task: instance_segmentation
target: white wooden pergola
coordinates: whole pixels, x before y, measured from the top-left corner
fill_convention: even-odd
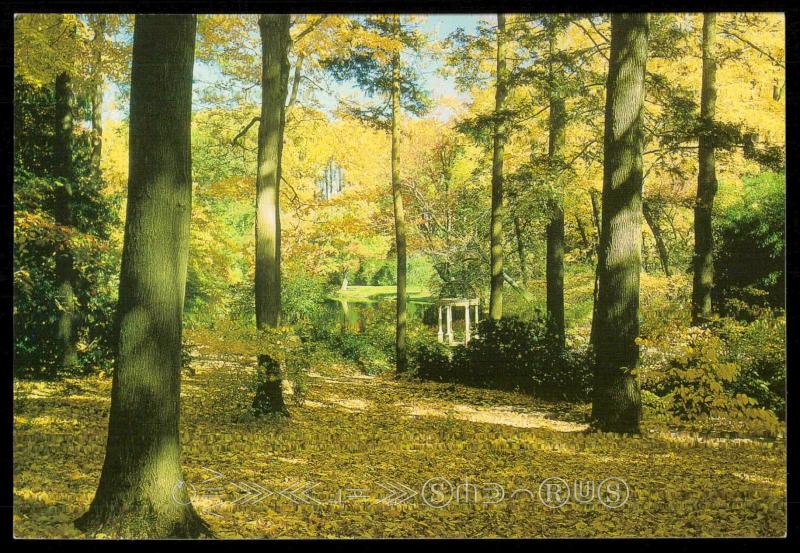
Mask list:
[[[448,345],[455,345],[452,323],[452,310],[454,307],[463,308],[465,313],[465,323],[464,344],[468,343],[472,337],[477,337],[477,332],[473,334],[471,331],[471,325],[470,308],[474,306],[474,321],[477,331],[477,325],[479,321],[479,301],[477,298],[473,299],[455,298],[442,298],[437,302],[438,312],[438,338],[439,342],[444,343],[445,333],[443,329],[443,309],[446,314],[446,333]]]

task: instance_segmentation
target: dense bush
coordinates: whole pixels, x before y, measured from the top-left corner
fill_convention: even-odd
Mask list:
[[[554,339],[545,318],[537,317],[530,321],[523,321],[514,317],[505,317],[497,322],[489,318],[478,325],[478,338],[473,339],[467,345],[454,347],[452,357],[447,355],[446,347],[428,343],[416,344],[412,350],[412,363],[418,375],[422,378],[443,381],[455,381],[471,385],[507,389],[518,389],[531,392],[541,397],[554,398],[587,399],[590,393],[591,383],[591,365],[586,355],[568,347],[562,350]]]
[[[784,316],[771,313],[766,313],[760,318],[750,323],[743,322],[728,318],[718,322],[717,331],[725,342],[726,359],[736,364],[739,369],[735,378],[726,386],[731,393],[740,393],[754,399],[760,407],[771,410],[780,418],[785,418],[786,370],[786,329]]]
[[[784,226],[785,214],[785,175],[773,173],[764,173],[744,179],[744,192],[737,202],[715,216],[715,285],[713,292],[715,302],[724,313],[752,320],[754,316],[745,308],[749,305],[763,305],[779,308],[785,307],[785,283],[784,268],[785,246]]]
[[[451,348],[439,342],[436,338],[426,340],[422,339],[416,340],[411,344],[409,354],[409,364],[415,372],[418,377],[425,380],[430,380],[442,382],[456,380],[451,372],[452,367],[451,358]]]
[[[391,285],[395,283],[396,277],[396,265],[393,260],[368,258],[360,261],[358,269],[351,277],[350,283],[354,285]]]
[[[376,271],[371,280],[370,284],[374,286],[381,286],[394,285],[396,282],[396,267],[391,264],[385,264]]]
[[[325,278],[305,272],[293,272],[284,276],[282,283],[281,295],[283,318],[287,324],[312,324],[321,318],[325,300],[329,290]]]
[[[779,419],[784,413],[785,360],[784,319],[778,316],[749,323],[729,318],[721,318],[704,328],[692,327],[672,328],[670,332],[653,332],[656,337],[639,340],[642,354],[638,374],[643,390],[652,399],[649,403],[670,416],[673,423],[759,432],[775,432]]]
[[[52,175],[53,157],[53,128],[44,122],[54,121],[54,98],[49,89],[32,85],[18,78],[15,82],[15,157],[14,180],[15,224],[13,260],[14,266],[14,365],[17,376],[60,377],[60,349],[56,339],[56,326],[59,316],[56,289],[55,256],[66,248],[72,256],[74,267],[74,289],[78,304],[77,340],[79,371],[110,370],[113,341],[113,320],[118,284],[119,246],[112,238],[110,230],[117,221],[116,206],[103,190],[104,184],[89,160],[90,145],[86,133],[76,132],[73,163],[75,176],[72,185],[73,225],[68,227],[57,223],[54,216],[59,188],[66,184]]]
[[[745,394],[732,391],[730,385],[736,381],[739,367],[725,358],[726,349],[723,340],[709,329],[692,328],[688,330],[687,340],[671,361],[664,378],[658,386],[659,395],[668,399],[670,411],[676,423],[699,423],[707,429],[717,425],[729,428],[771,433],[777,431],[778,421],[773,413],[758,406],[758,402]]]
[[[355,363],[365,374],[378,374],[391,370],[394,365],[395,330],[393,309],[383,309],[377,304],[362,304],[358,315],[359,319],[358,329],[349,328],[347,321],[342,321],[341,306],[334,304],[328,304],[326,313],[312,325],[307,325],[303,332],[308,341],[323,344],[346,359]]]

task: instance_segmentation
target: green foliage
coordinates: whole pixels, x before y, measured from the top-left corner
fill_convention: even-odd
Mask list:
[[[85,133],[76,136],[73,162],[75,175],[72,185],[73,226],[58,225],[54,217],[59,187],[66,185],[51,175],[53,153],[52,128],[42,121],[53,121],[54,117],[41,119],[52,112],[53,95],[47,88],[32,85],[18,78],[15,83],[15,140],[31,147],[27,149],[16,148],[14,180],[15,222],[14,251],[14,297],[15,371],[18,376],[59,377],[59,347],[55,339],[58,314],[56,287],[55,255],[67,248],[73,257],[75,277],[74,285],[79,307],[78,345],[79,371],[110,370],[113,344],[113,322],[118,283],[119,250],[110,233],[112,226],[118,223],[115,202],[103,192],[104,183],[89,161],[90,145]]]
[[[352,80],[370,97],[386,98],[390,93],[392,84],[392,65],[389,60],[394,53],[400,56],[404,53],[417,53],[423,48],[426,38],[414,25],[403,21],[397,30],[393,29],[392,17],[384,15],[367,15],[352,18],[351,23],[352,30],[356,33],[362,33],[366,40],[352,44],[347,56],[325,58],[321,64],[338,82]],[[411,113],[421,115],[429,110],[431,103],[430,94],[422,87],[417,70],[411,65],[401,61],[399,85],[401,107]],[[353,116],[378,128],[388,130],[390,126],[391,114],[391,105],[387,102],[381,101],[373,104],[358,106],[348,106],[347,111]],[[385,48],[379,44],[386,44],[386,38],[397,42],[393,50]]]
[[[725,313],[752,320],[754,316],[747,306],[766,306],[780,308],[785,307],[785,276],[784,269],[785,247],[784,224],[786,184],[784,174],[762,173],[743,180],[744,192],[739,200],[716,217],[715,282],[713,293],[716,304]]]
[[[411,343],[409,354],[409,362],[411,367],[416,371],[416,374],[420,379],[444,382],[456,380],[452,374],[451,349],[434,338],[429,339],[416,340]]]
[[[329,291],[329,287],[323,277],[306,272],[293,271],[282,279],[281,296],[283,319],[287,324],[304,325],[319,321],[326,297]]]
[[[350,282],[354,285],[377,286],[394,285],[396,282],[396,264],[393,260],[379,259],[371,259],[367,258],[360,261],[358,272],[354,274]]]
[[[726,343],[726,358],[737,364],[739,370],[735,378],[725,387],[733,394],[744,394],[756,401],[758,405],[773,412],[781,419],[785,418],[786,372],[786,324],[784,316],[768,312],[755,321],[748,323],[729,318],[720,320],[717,324],[717,331]]]
[[[332,347],[346,359],[356,362],[360,369],[366,374],[372,375],[386,372],[392,369],[386,350],[379,346],[375,345],[367,335],[344,332],[329,334],[327,342]]]
[[[471,340],[466,346],[456,346],[448,363],[448,356],[442,349],[430,344],[416,345],[412,350],[412,361],[419,377],[442,381],[453,381],[477,386],[528,391],[540,397],[551,398],[587,399],[591,391],[591,365],[585,353],[567,348],[560,350],[543,316],[538,316],[527,322],[514,317],[505,317],[497,321],[488,319],[478,324],[478,338]]]
[[[746,329],[739,323],[725,318],[709,328],[690,327],[665,335],[657,340],[639,339],[643,354],[641,366],[638,371],[643,389],[661,399],[652,398],[651,405],[657,407],[656,412],[667,412],[671,417],[670,423],[683,426],[773,434],[777,432],[779,424],[773,410],[783,409],[775,391],[783,385],[778,383],[786,375],[779,370],[782,348],[777,344],[783,339],[775,329],[781,325],[776,324],[771,328]],[[766,349],[760,359],[752,356],[752,339],[759,337],[773,342],[776,347]],[[750,396],[746,392],[761,389],[762,401]]]
[[[36,86],[17,76],[14,81],[14,152],[15,168],[24,169],[36,175],[45,176],[51,174],[54,158],[54,126],[43,123],[55,120],[55,99],[51,87]]]
[[[371,280],[371,284],[375,286],[392,285],[396,283],[397,274],[396,267],[389,264],[385,264],[375,273]]]
[[[314,325],[304,330],[309,342],[322,344],[345,359],[354,362],[363,373],[373,375],[390,371],[394,362],[395,344],[394,309],[383,309],[388,304],[380,302],[364,302],[360,303],[356,330],[351,327],[347,315],[340,313],[340,305],[328,304],[328,311],[325,319],[319,318]],[[354,305],[351,309],[357,309]]]

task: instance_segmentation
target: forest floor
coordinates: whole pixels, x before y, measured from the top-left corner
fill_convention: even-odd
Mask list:
[[[586,405],[545,403],[521,394],[363,375],[342,364],[313,368],[303,402],[289,400],[291,418],[283,421],[256,419],[249,413],[253,364],[208,350],[193,357],[194,375],[183,375],[183,462],[190,498],[219,538],[304,537],[774,536],[784,534],[786,526],[785,491],[786,454],[784,442],[696,438],[646,427],[641,437],[624,437],[585,432]],[[14,429],[14,534],[18,537],[82,537],[71,522],[86,510],[93,496],[103,461],[111,380],[93,376],[53,382],[15,382]]]

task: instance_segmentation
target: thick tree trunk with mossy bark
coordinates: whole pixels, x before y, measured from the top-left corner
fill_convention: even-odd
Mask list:
[[[598,266],[598,301],[593,323],[595,363],[592,415],[595,427],[603,431],[622,432],[638,432],[641,413],[641,397],[634,371],[638,363],[638,338],[639,286],[641,265],[642,171],[644,86],[649,23],[647,14],[613,14],[611,20],[611,48],[606,93],[604,148],[604,169],[600,244]]]
[[[190,146],[192,78],[196,24],[195,15],[137,15],[135,21],[130,100],[130,165],[128,197],[115,332],[117,342],[106,455],[97,492],[88,511],[75,522],[77,527],[89,534],[101,533],[134,538],[195,537],[209,533],[208,527],[196,513],[187,494],[182,471],[179,427],[182,316],[186,280],[192,188]]]
[[[555,184],[556,196],[551,205],[551,215],[546,230],[546,305],[548,320],[557,342],[562,349],[565,344],[564,290],[564,226],[563,193],[562,185],[559,178]],[[552,170],[560,172],[560,162],[565,141],[566,119],[566,112],[564,99],[551,92],[549,126],[549,148],[548,155]]]
[[[400,114],[400,58],[399,53],[394,53],[392,60],[391,108],[391,172],[393,203],[395,223],[395,241],[397,261],[396,331],[396,373],[404,373],[407,369],[407,348],[406,339],[407,317],[407,261],[406,226],[399,168],[399,136],[398,121]],[[392,15],[393,30],[397,36],[400,32],[399,15]]]
[[[693,264],[692,324],[700,324],[709,318],[712,310],[711,293],[714,278],[712,217],[713,205],[717,189],[717,182],[715,168],[715,150],[713,132],[717,91],[716,84],[716,13],[705,13],[703,23],[702,56],[701,119],[701,132],[699,138],[699,166],[697,196],[694,211],[694,230],[695,238]]]
[[[55,86],[55,146],[54,173],[58,180],[56,194],[55,219],[58,224],[68,228],[73,226],[72,202],[74,181],[73,158],[74,97],[69,73],[63,72],[57,76]],[[63,370],[70,371],[78,365],[77,344],[77,325],[78,321],[77,302],[74,287],[74,261],[69,244],[64,244],[55,257],[57,315],[55,331],[61,354],[60,365]]]
[[[256,185],[255,294],[256,323],[259,330],[278,327],[281,322],[280,225],[280,192],[281,164],[289,68],[288,53],[291,42],[289,29],[291,17],[287,14],[277,15],[260,15],[259,22],[262,44],[262,101],[258,140],[258,152]],[[279,362],[264,352],[257,358],[259,381],[252,407],[257,414],[288,414],[282,391],[282,370]]]
[[[502,318],[502,299],[504,277],[503,272],[504,255],[503,248],[503,222],[504,218],[503,199],[503,165],[504,149],[506,138],[506,129],[504,108],[507,94],[507,72],[505,22],[505,14],[498,14],[496,75],[496,90],[495,99],[493,143],[491,216],[490,231],[490,289],[489,316],[496,321]]]

